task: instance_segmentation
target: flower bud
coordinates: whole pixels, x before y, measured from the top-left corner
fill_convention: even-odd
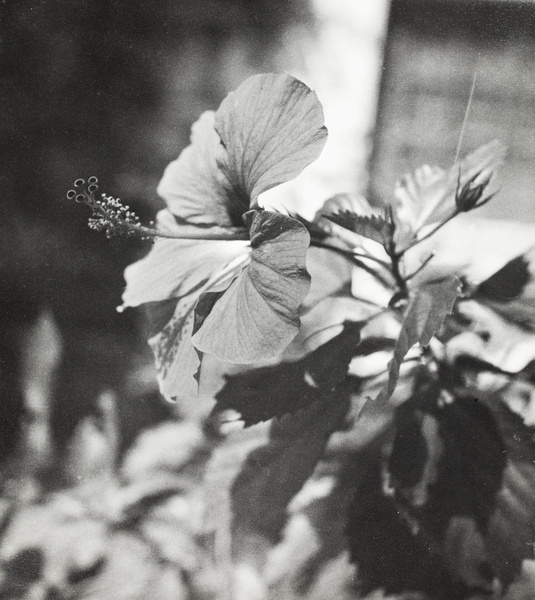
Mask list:
[[[462,212],[466,212],[471,210],[477,206],[477,204],[482,197],[492,177],[493,173],[492,169],[486,168],[467,181],[462,188],[463,189],[458,190],[455,198],[457,209]]]

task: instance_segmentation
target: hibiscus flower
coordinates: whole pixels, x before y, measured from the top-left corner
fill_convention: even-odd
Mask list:
[[[310,240],[308,231],[301,222],[287,215],[265,210],[257,204],[260,193],[295,177],[321,153],[327,136],[321,105],[313,92],[301,82],[287,75],[270,74],[251,77],[225,99],[217,111],[204,113],[192,129],[191,144],[167,168],[157,191],[168,205],[158,216],[157,226],[161,233],[148,255],[125,270],[126,288],[123,297],[123,307],[146,305],[156,322],[156,331],[149,341],[155,355],[161,391],[168,398],[191,395],[195,390],[203,354],[207,353],[221,360],[237,363],[251,363],[278,355],[297,334],[299,327],[298,310],[309,289],[310,278],[304,265]]]

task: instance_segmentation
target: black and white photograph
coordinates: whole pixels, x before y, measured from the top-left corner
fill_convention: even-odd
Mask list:
[[[535,600],[535,0],[0,0],[0,600]]]

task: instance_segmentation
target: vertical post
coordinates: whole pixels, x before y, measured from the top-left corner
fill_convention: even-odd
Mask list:
[[[368,181],[367,164],[371,151],[389,10],[391,0],[310,0],[311,21],[292,24],[283,36],[278,58],[278,70],[287,71],[301,79],[316,91],[324,107],[326,123],[330,138],[320,159],[305,171],[297,180],[269,193],[265,202],[275,204],[278,200],[310,217],[330,195],[342,191],[357,193],[366,191]]]

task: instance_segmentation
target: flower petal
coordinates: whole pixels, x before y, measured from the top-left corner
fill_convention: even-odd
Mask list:
[[[217,225],[225,227],[242,225],[241,216],[248,208],[248,202],[241,202],[232,193],[231,186],[225,175],[218,166],[218,162],[225,161],[225,150],[214,128],[214,113],[210,111],[204,113],[192,128],[191,145],[184,149],[178,158],[169,164],[158,187],[158,194],[166,201],[171,213],[189,223],[201,226],[210,226]]]
[[[191,295],[178,301],[173,317],[160,332],[148,340],[154,355],[158,381],[161,394],[169,400],[175,400],[180,397],[190,397],[196,395],[198,385],[195,377],[201,364],[198,354],[190,341],[194,322],[194,309],[197,299],[197,295]]]
[[[149,318],[154,335],[148,341],[154,353],[160,391],[168,399],[195,395],[197,391],[196,376],[201,363],[198,353],[191,342],[195,317],[194,308],[203,292],[225,289],[249,261],[249,242],[242,241],[157,239],[149,254],[144,258],[126,269],[125,274],[127,286],[123,296],[123,307],[145,305],[149,311]],[[176,224],[171,220],[166,223],[164,219],[169,211],[163,211],[158,217],[159,228],[175,232]],[[170,299],[176,302],[170,305]]]
[[[126,268],[125,275],[127,286],[123,296],[123,307],[140,305],[145,303],[161,301],[171,298],[183,297],[202,287],[212,276],[239,256],[248,254],[248,242],[241,241],[181,240],[167,239],[157,239],[149,254],[144,258]]]
[[[287,75],[257,75],[247,80],[234,92],[228,95],[217,112],[205,112],[192,129],[191,144],[167,168],[157,190],[173,214],[191,224],[202,226],[242,226],[241,216],[255,203],[260,193],[297,176],[305,167],[319,156],[326,140],[327,132],[323,124],[323,112],[316,95],[303,83]]]
[[[198,350],[212,355],[219,359],[237,363],[250,363],[272,357],[281,352],[298,333],[299,325],[298,310],[310,288],[310,279],[305,267],[306,253],[309,242],[309,235],[306,229],[300,222],[285,215],[264,211],[250,211],[245,216],[250,228],[252,249],[251,264],[238,277],[215,303],[211,311],[191,340]]]
[[[320,155],[327,137],[322,108],[316,94],[303,83],[289,75],[265,74],[251,77],[225,99],[216,114],[215,127],[227,151],[227,162],[221,165],[238,196],[250,200],[250,206],[255,208],[257,198],[262,192],[296,177],[303,169]]]
[[[167,399],[186,398],[196,395],[198,386],[197,376],[201,365],[201,357],[193,345],[191,340],[196,324],[195,307],[203,292],[214,291],[218,292],[227,288],[236,277],[248,259],[248,254],[238,257],[215,275],[200,286],[178,300],[172,317],[164,327],[155,335],[148,340],[154,354],[158,380],[161,392]]]

